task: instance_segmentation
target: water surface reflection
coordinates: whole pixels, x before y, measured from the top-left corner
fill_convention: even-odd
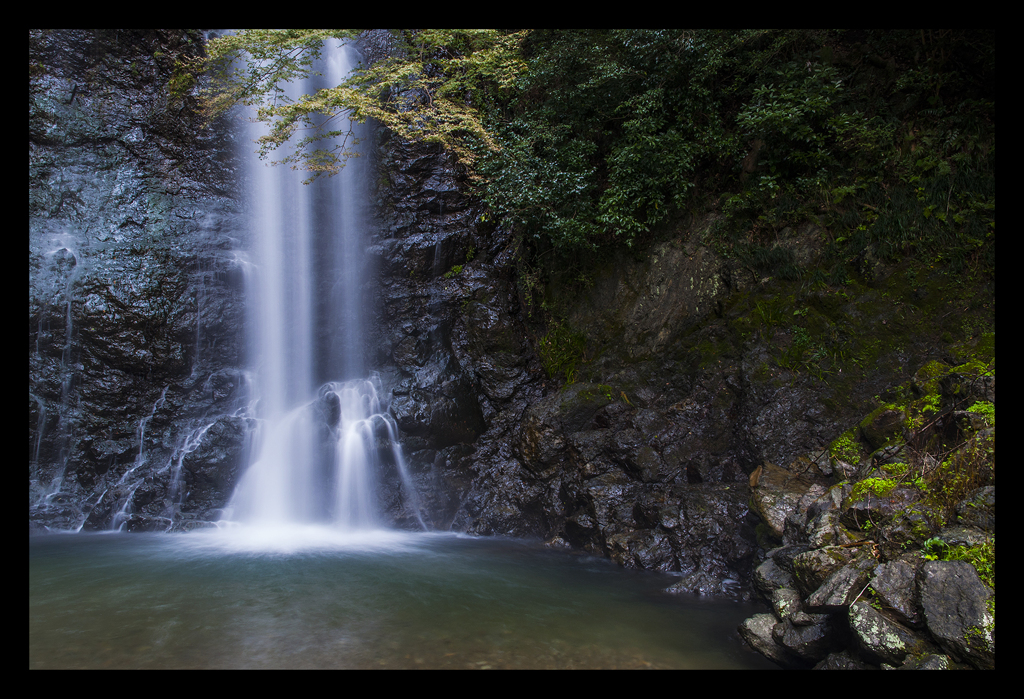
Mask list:
[[[735,626],[758,609],[746,604],[702,600],[661,592],[673,580],[667,576],[623,570],[606,560],[549,550],[529,541],[387,531],[347,533],[326,527],[300,527],[261,532],[245,528],[177,534],[127,534],[57,535],[30,538],[30,668],[769,668],[774,666],[742,645]]]

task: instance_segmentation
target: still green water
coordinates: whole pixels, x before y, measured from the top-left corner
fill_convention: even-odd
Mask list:
[[[344,533],[324,528],[309,527],[284,531],[222,530],[175,534],[76,534],[30,537],[29,668],[449,668],[472,669],[551,668],[774,668],[770,663],[744,646],[735,628],[746,617],[762,609],[732,601],[712,601],[663,593],[673,577],[623,570],[607,560],[550,550],[532,542],[453,535],[391,532]]]

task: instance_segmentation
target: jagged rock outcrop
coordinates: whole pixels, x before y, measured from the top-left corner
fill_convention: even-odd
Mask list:
[[[479,220],[480,204],[460,194],[458,174],[446,157],[427,146],[387,141],[380,144],[390,177],[379,191],[380,227],[371,249],[381,273],[380,312],[376,323],[377,360],[392,392],[391,411],[404,434],[404,444],[430,520],[436,525],[484,534],[535,536],[612,557],[626,566],[679,572],[681,590],[719,593],[734,588],[747,575],[755,544],[746,496],[747,475],[735,454],[718,453],[730,439],[710,420],[692,421],[704,407],[694,397],[669,403],[641,369],[630,368],[630,396],[605,384],[578,383],[558,390],[543,372],[533,344],[524,301],[516,287],[511,233]],[[592,303],[624,318],[623,323],[643,326],[644,345],[628,344],[628,350],[648,356],[660,352],[683,317],[692,324],[713,306],[720,282],[699,277],[713,257],[701,251],[686,284],[671,284],[662,294],[649,269],[629,268],[630,283],[645,288],[624,311],[621,300]],[[657,274],[675,279],[678,264],[691,265],[692,254],[672,248],[653,259]],[[727,395],[743,390],[735,372],[716,387]],[[651,295],[663,295],[664,307],[640,310]],[[704,448],[692,455],[680,441],[686,436]],[[676,379],[667,393],[680,393]]]
[[[466,195],[459,173],[449,157],[431,145],[405,143],[382,134],[377,157],[382,172],[377,192],[378,225],[367,254],[380,272],[371,353],[391,397],[390,410],[402,432],[404,446],[429,519],[438,528],[450,527],[470,477],[466,467],[448,467],[451,461],[461,462],[479,439],[504,412],[519,413],[538,392],[539,367],[522,320],[519,300],[512,278],[511,234],[480,223],[481,203]]]

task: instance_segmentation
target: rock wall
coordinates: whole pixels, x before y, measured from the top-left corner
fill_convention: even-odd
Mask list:
[[[444,530],[452,526],[462,509],[462,497],[473,478],[474,450],[479,448],[479,436],[515,419],[539,395],[540,366],[528,339],[513,273],[514,252],[510,233],[481,223],[482,204],[464,193],[464,184],[448,156],[430,146],[402,142],[383,136],[376,161],[382,164],[376,202],[379,223],[369,251],[380,276],[373,330],[373,361],[392,397],[390,409],[402,431],[405,450],[431,524]],[[461,519],[456,528],[469,529]]]
[[[403,431],[412,467],[434,526],[478,533],[537,537],[611,557],[626,566],[680,573],[680,591],[751,594],[744,586],[756,561],[755,517],[748,505],[750,475],[764,459],[786,461],[829,444],[868,396],[895,376],[886,360],[879,371],[842,388],[846,396],[799,372],[769,372],[763,367],[778,339],[776,329],[745,338],[736,329],[748,319],[751,294],[780,291],[769,282],[747,281],[748,273],[699,242],[712,220],[689,222],[675,236],[634,259],[617,260],[598,270],[585,294],[549,281],[552,302],[588,341],[577,382],[565,385],[546,376],[536,351],[539,330],[519,281],[514,237],[500,226],[482,220],[480,203],[462,194],[458,174],[444,155],[421,145],[385,141],[379,162],[387,163],[378,196],[381,225],[372,248],[382,275],[375,364],[383,368],[393,395],[391,409]]]
[[[212,516],[229,493],[244,445],[245,425],[232,415],[245,395],[242,282],[232,252],[243,238],[231,189],[235,169],[227,130],[202,128],[192,98],[172,99],[167,88],[178,58],[201,54],[204,38],[197,32],[108,30],[30,31],[30,138],[29,301],[30,521],[34,526],[65,529],[110,527],[119,515],[133,528],[162,528]]]
[[[678,591],[752,596],[751,573],[768,551],[755,533],[764,518],[751,508],[751,486],[764,463],[788,463],[826,453],[831,443],[877,404],[878,395],[905,380],[930,359],[949,354],[949,334],[963,332],[941,272],[921,280],[905,269],[875,264],[842,291],[764,276],[707,245],[715,215],[682,222],[646,251],[593,265],[585,289],[550,278],[529,281],[541,287],[550,325],[559,322],[585,339],[571,382],[547,377],[537,350],[553,339],[537,321],[542,315],[523,281],[512,234],[482,216],[479,204],[462,195],[457,173],[443,155],[413,144],[384,143],[382,162],[388,163],[378,202],[382,223],[374,245],[383,275],[376,363],[387,371],[397,417],[433,526],[490,535],[529,536],[610,557],[625,566],[678,573]],[[813,268],[820,254],[821,231],[811,224],[781,232],[780,241],[804,267]]]

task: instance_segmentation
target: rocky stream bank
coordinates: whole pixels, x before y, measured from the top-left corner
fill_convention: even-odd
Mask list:
[[[995,364],[984,349],[974,359],[953,367],[935,361],[919,370],[912,381],[889,394],[889,402],[823,451],[798,458],[784,468],[765,462],[752,476],[751,506],[762,519],[759,534],[767,553],[754,573],[754,586],[772,610],[745,620],[739,631],[750,645],[784,667],[939,669],[959,667],[995,669]]]

